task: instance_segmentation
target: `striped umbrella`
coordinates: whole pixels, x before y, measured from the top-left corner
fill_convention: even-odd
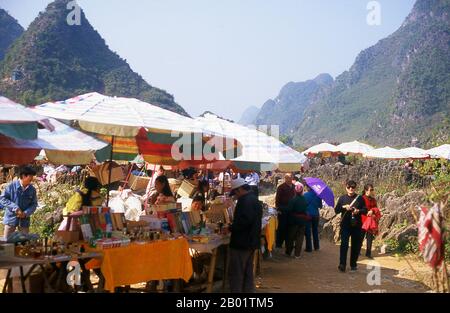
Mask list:
[[[208,143],[203,141],[197,142],[192,141],[189,145],[178,145],[176,141],[172,144],[153,142],[148,138],[148,134],[146,130],[142,128],[135,137],[114,137],[113,155],[112,159],[117,160],[134,160],[139,153],[145,161],[154,164],[160,164],[173,166],[177,166],[183,163],[183,166],[194,166],[211,162],[210,160],[218,159],[220,156],[218,152],[209,153],[205,153],[205,151],[215,150],[213,146],[208,149]],[[113,136],[97,135],[98,139],[111,143],[113,142]],[[190,152],[183,151],[183,149]]]
[[[35,140],[27,140],[14,138],[0,135],[0,149],[2,152],[0,155],[0,163],[13,164],[24,164],[31,163],[43,148],[48,160],[54,164],[77,165],[90,163],[95,158],[100,161],[106,160],[110,153],[111,148],[108,144],[53,119],[50,119],[50,123],[55,127],[52,132],[46,129],[38,129],[38,138]]]
[[[215,141],[220,149],[214,153],[228,149],[235,149],[236,141],[225,138],[220,134],[201,128],[194,120],[133,98],[111,97],[94,92],[75,97],[64,101],[39,105],[34,109],[40,114],[58,119],[77,122],[81,129],[101,135],[103,139],[111,143],[112,148],[109,160],[132,160],[140,152],[145,160],[154,163],[165,165],[173,165],[181,163],[199,163],[203,161],[212,162],[203,158],[204,154],[199,160],[191,160],[191,153],[186,153],[186,151],[192,150],[192,146],[204,146],[206,142]],[[174,156],[173,152],[182,147],[183,153],[180,157]],[[188,136],[196,139],[183,144]],[[108,186],[112,175],[110,170],[108,181]],[[164,146],[153,146],[158,143]],[[228,144],[233,141],[233,146]],[[200,150],[194,148],[194,152]],[[107,199],[109,202],[109,192]]]
[[[37,138],[37,134],[38,128],[46,128],[53,131],[53,126],[49,123],[48,119],[35,113],[29,109],[21,105],[14,102],[6,97],[0,96],[0,134],[19,139],[26,139],[28,140]]]
[[[133,98],[111,97],[94,92],[75,97],[64,101],[43,104],[35,107],[35,111],[40,114],[58,119],[76,121],[83,130],[98,134],[100,138],[111,143],[113,147],[113,153],[111,157],[117,160],[133,160],[138,153],[142,154],[145,160],[153,163],[157,161],[161,164],[173,165],[181,161],[172,155],[173,149],[182,146],[183,139],[187,136],[194,139],[183,145],[185,150],[193,150],[194,146],[204,147],[208,141],[222,142],[221,146],[217,144],[218,151],[214,151],[214,153],[228,149],[235,149],[237,142],[232,140],[226,140],[222,134],[207,129],[192,119]],[[185,159],[192,156],[189,153]]]

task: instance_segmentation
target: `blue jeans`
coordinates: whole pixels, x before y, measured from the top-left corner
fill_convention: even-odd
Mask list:
[[[345,227],[341,229],[341,234],[340,257],[340,265],[345,267],[347,262],[347,254],[349,246],[349,241],[351,236],[351,245],[350,262],[350,266],[353,268],[357,266],[357,262],[359,254],[361,249],[362,237],[362,231],[360,227]]]
[[[308,251],[312,251],[313,244],[315,250],[320,250],[318,229],[320,217],[318,216],[313,216],[311,221],[306,222],[305,238],[306,236],[306,245],[305,250]]]

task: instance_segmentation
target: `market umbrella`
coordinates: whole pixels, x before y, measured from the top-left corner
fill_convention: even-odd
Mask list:
[[[330,187],[323,181],[321,179],[317,178],[309,177],[305,177],[307,178],[304,178],[305,183],[315,192],[317,196],[323,200],[328,206],[333,207],[334,207],[334,194]]]
[[[430,154],[431,157],[436,158],[441,158],[450,160],[450,144],[445,144],[428,150],[427,149],[427,153]]]
[[[274,137],[270,136],[259,130],[243,126],[223,119],[211,113],[207,113],[201,117],[197,117],[196,120],[201,123],[204,127],[222,133],[227,137],[236,138],[241,145],[242,149],[242,154],[238,156],[232,156],[221,153],[219,160],[207,165],[206,168],[214,170],[222,170],[230,167],[244,171],[250,171],[254,170],[261,171],[275,170],[286,171],[296,171],[300,170],[301,165],[306,161],[306,157],[299,152],[282,143]]]
[[[334,145],[327,143],[322,143],[311,147],[302,153],[306,156],[311,157],[318,155],[316,154],[322,154],[326,157],[333,156],[331,155],[337,154],[340,152],[338,148]]]
[[[53,131],[53,127],[47,118],[37,114],[25,107],[12,101],[6,97],[0,96],[0,134],[10,137],[29,140],[37,138],[37,134],[38,128],[46,128]]]
[[[43,104],[35,107],[35,111],[43,115],[67,121],[76,121],[83,130],[98,134],[101,139],[110,142],[113,147],[113,159],[118,160],[133,160],[139,152],[146,161],[162,164],[169,162],[171,166],[178,161],[169,156],[173,143],[177,145],[181,138],[189,137],[192,145],[203,145],[207,142],[217,140],[226,140],[226,144],[222,144],[223,149],[234,149],[237,144],[233,139],[225,138],[222,135],[201,127],[195,120],[161,108],[134,98],[112,97],[93,92],[75,97],[64,101]],[[154,144],[160,145],[146,151],[138,151]]]
[[[344,154],[360,154],[362,155],[374,149],[375,148],[367,144],[362,143],[358,141],[351,141],[353,142],[349,142],[343,143],[337,146],[337,149]]]
[[[135,137],[143,127],[146,129],[150,140],[154,142],[167,144],[175,142],[178,138],[175,133],[183,133],[205,135],[216,135],[202,128],[192,119],[134,98],[116,97],[107,96],[94,92],[92,92],[63,101],[46,103],[35,107],[35,111],[40,114],[58,119],[77,121],[81,129],[94,133],[111,136],[128,137]]]
[[[371,158],[390,159],[395,160],[402,159],[406,159],[409,157],[408,156],[399,150],[392,148],[387,146],[387,147],[372,150],[363,155],[365,156],[363,157]]]
[[[140,152],[146,161],[153,163],[172,165],[185,159],[175,159],[172,154],[175,144],[175,152],[179,142],[188,137],[190,143],[182,146],[201,146],[206,142],[224,140],[223,136],[200,127],[195,120],[161,108],[134,98],[112,97],[93,92],[63,101],[43,104],[35,107],[36,112],[46,116],[68,121],[76,121],[82,130],[106,136],[105,140],[110,141],[112,148],[110,158],[109,176],[111,176],[112,160],[132,160]],[[233,143],[231,148],[227,144],[217,145],[221,148],[234,149],[235,140],[226,140],[226,144]],[[148,147],[148,151],[139,151],[142,146]],[[147,145],[138,143],[146,140],[150,141]],[[156,148],[154,144],[161,144]]]
[[[400,149],[400,153],[401,152],[407,156],[408,158],[415,159],[426,159],[430,158],[430,154],[425,150],[420,148],[414,147],[410,147],[408,148]]]
[[[19,164],[24,164],[31,163],[40,153],[43,150],[49,162],[54,164],[77,165],[90,163],[95,157],[99,162],[107,159],[110,153],[111,148],[109,144],[99,140],[53,119],[50,119],[50,123],[54,126],[54,130],[50,132],[48,129],[38,129],[38,138],[35,140],[24,140],[0,135],[0,149],[2,152],[0,155],[0,163]]]

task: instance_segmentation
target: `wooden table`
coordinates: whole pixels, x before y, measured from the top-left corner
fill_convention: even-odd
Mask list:
[[[192,242],[191,240],[189,243],[189,248],[201,253],[211,253],[211,258],[209,268],[207,283],[206,292],[211,293],[213,288],[214,282],[214,273],[216,268],[217,260],[217,252],[219,247],[223,245],[227,245],[227,251],[225,255],[224,262],[224,272],[222,284],[222,289],[225,289],[226,280],[228,276],[229,243],[231,237],[227,236],[216,240],[213,240],[207,243]]]
[[[47,276],[45,269],[45,265],[60,263],[66,264],[72,260],[78,260],[102,257],[100,253],[93,253],[85,253],[81,254],[53,256],[40,258],[36,259],[32,258],[16,257],[0,257],[0,269],[6,269],[8,270],[4,286],[2,291],[3,293],[7,292],[8,288],[12,289],[12,283],[11,276],[13,268],[19,267],[21,284],[23,293],[27,293],[25,283],[36,267],[40,267],[46,288],[51,292],[57,291],[62,281],[62,275],[65,267],[63,266],[59,269],[56,290],[51,287],[49,278]],[[32,266],[26,273],[24,271],[24,266]]]

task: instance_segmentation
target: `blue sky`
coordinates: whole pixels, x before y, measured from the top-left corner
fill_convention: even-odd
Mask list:
[[[381,7],[381,26],[369,26],[366,21],[368,0],[157,0],[77,0],[90,22],[106,41],[110,48],[115,51],[151,84],[166,90],[175,96],[176,101],[195,117],[207,109],[228,118],[237,119],[249,105],[261,106],[267,99],[276,97],[282,86],[290,81],[301,81],[313,78],[320,73],[329,73],[335,77],[350,67],[359,52],[395,31],[401,24],[413,7],[415,0],[379,0]],[[0,7],[4,8],[26,28],[51,0],[0,0]]]

